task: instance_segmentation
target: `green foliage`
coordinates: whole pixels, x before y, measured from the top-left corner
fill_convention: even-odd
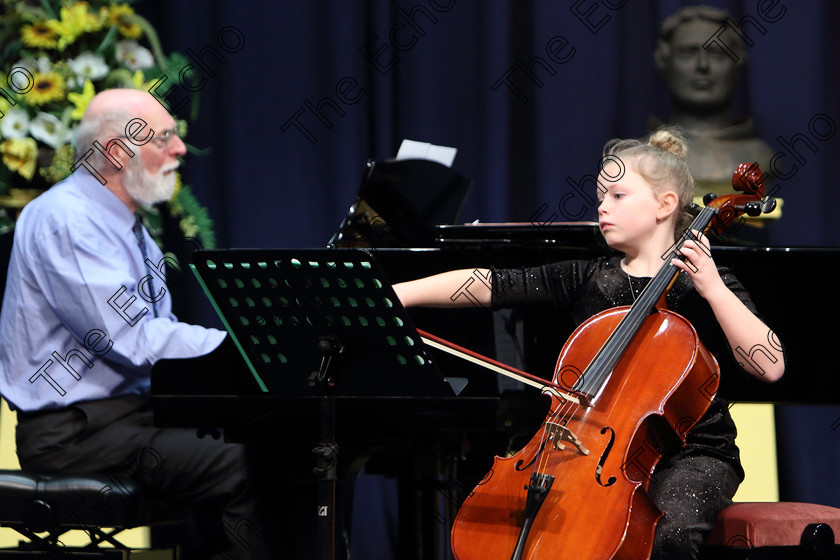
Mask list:
[[[181,53],[164,54],[155,29],[127,3],[101,0],[3,0],[0,9],[0,85],[11,100],[0,97],[0,212],[10,188],[43,190],[69,175],[74,161],[74,133],[87,105],[96,92],[117,87],[147,90],[162,75],[176,73],[189,62]],[[198,237],[206,248],[215,244],[211,220],[188,186],[182,185],[168,203],[147,211],[148,224],[158,224],[156,239],[160,240],[161,211],[177,217],[182,234],[187,237]],[[194,94],[190,119],[197,118],[198,96]],[[7,76],[17,75],[12,84],[7,83]],[[186,131],[186,122],[180,121],[179,130]],[[189,145],[191,153],[198,152]]]

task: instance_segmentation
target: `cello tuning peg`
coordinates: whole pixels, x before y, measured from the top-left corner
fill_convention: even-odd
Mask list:
[[[703,196],[703,201],[704,205],[707,205],[718,196],[714,193],[707,193],[707,194]]]
[[[693,202],[688,203],[684,209],[694,218],[702,211],[702,207]]]
[[[762,212],[762,203],[758,201],[748,202],[749,203],[744,204],[742,208],[743,212],[752,217],[759,216]]]
[[[769,213],[775,210],[777,203],[775,198],[771,197],[766,197],[761,203],[761,211],[764,213]]]

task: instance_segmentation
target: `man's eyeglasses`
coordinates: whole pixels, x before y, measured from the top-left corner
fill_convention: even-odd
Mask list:
[[[165,130],[162,134],[158,134],[154,136],[149,140],[153,141],[158,147],[165,149],[168,147],[168,143],[172,137],[178,135],[178,128],[176,127],[171,129]]]
[[[173,136],[180,136],[179,127],[177,126],[171,129],[164,130],[162,134],[157,134],[148,139],[147,142],[150,141],[154,142],[159,148],[166,149],[168,148],[168,143]],[[125,135],[115,136],[121,138],[130,138],[133,140],[141,140],[136,137],[130,137]]]

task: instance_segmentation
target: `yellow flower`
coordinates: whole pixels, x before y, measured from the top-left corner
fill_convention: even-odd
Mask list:
[[[198,236],[199,232],[199,228],[197,223],[196,216],[190,215],[180,220],[179,225],[180,229],[184,232],[185,236],[194,238]]]
[[[143,71],[139,69],[135,71],[132,77],[132,83],[136,89],[148,89],[144,81],[144,76]]]
[[[171,199],[174,199],[178,194],[182,186],[182,182],[180,174],[176,170],[175,175],[175,183],[172,196]]]
[[[21,30],[22,41],[26,46],[38,48],[55,49],[58,45],[56,32],[52,28],[47,22],[36,22],[30,25],[24,25]]]
[[[39,171],[40,175],[46,179],[49,184],[54,184],[64,179],[70,174],[71,168],[74,164],[75,158],[75,149],[69,144],[63,144],[55,150],[52,161],[49,167],[45,168],[42,167]]]
[[[45,23],[59,36],[58,46],[60,50],[64,50],[67,46],[75,41],[81,34],[99,30],[103,24],[103,19],[101,14],[94,14],[90,12],[87,2],[79,2],[68,7],[62,7],[60,11],[60,21],[54,20],[49,20]]]
[[[34,75],[34,86],[25,96],[27,103],[37,105],[43,105],[47,103],[64,99],[65,95],[65,82],[63,77],[59,74],[55,72],[44,73],[36,72]]]
[[[175,174],[175,183],[173,193],[168,202],[169,211],[172,217],[178,217],[184,215],[184,210],[182,202],[179,197],[180,192],[182,188],[182,182],[180,173],[176,171]]]
[[[66,97],[76,106],[71,113],[71,118],[80,121],[89,103],[95,94],[94,86],[90,80],[86,79],[84,83],[82,93],[69,92]]]
[[[20,139],[8,139],[0,142],[0,152],[2,156],[3,163],[11,170],[16,172],[28,180],[31,180],[34,174],[38,152],[36,141],[32,138],[27,137]]]
[[[112,26],[117,26],[120,33],[125,37],[133,39],[139,38],[142,34],[142,30],[133,17],[135,14],[133,8],[126,4],[112,6],[108,15],[108,24]]]

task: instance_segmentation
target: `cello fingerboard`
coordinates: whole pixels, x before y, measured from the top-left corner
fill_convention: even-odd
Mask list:
[[[705,231],[717,212],[715,208],[707,206],[703,208],[686,231],[663,256],[664,264],[632,305],[630,310],[620,322],[616,328],[573,386],[573,390],[585,396],[584,404],[592,404],[601,393],[606,385],[616,365],[648,316],[657,311],[657,303],[681,270],[671,262],[675,258],[685,261],[685,258],[678,253],[687,239],[697,239],[691,230]]]

